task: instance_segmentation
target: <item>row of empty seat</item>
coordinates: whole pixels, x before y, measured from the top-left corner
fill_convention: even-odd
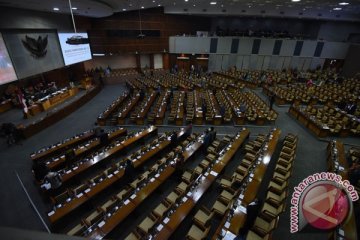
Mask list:
[[[167,179],[174,172],[176,163],[178,160],[178,155],[172,151],[151,166],[141,174],[139,175],[119,192],[112,197],[95,211],[87,217],[78,225],[73,228],[68,234],[71,235],[75,235],[93,237],[99,239],[103,237],[119,224],[129,214]],[[190,147],[199,141],[195,135],[191,135],[182,143],[187,142],[186,147]]]

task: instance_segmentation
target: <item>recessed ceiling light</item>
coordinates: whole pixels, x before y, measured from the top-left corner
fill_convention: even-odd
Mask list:
[[[151,1],[154,3],[155,3],[155,0]]]
[[[124,8],[121,10],[126,11],[126,9]]]
[[[210,5],[216,5],[218,3],[216,2],[210,2]]]
[[[336,7],[337,8],[333,8],[333,10],[340,11],[338,10],[342,10],[342,8]]]
[[[185,0],[185,2],[188,2],[188,0]]]
[[[349,3],[347,2],[342,2],[338,4],[344,6],[349,5]]]
[[[144,9],[144,6],[141,6],[142,9]]]
[[[193,4],[194,8],[196,5],[197,4]]]
[[[72,10],[77,10],[77,7],[72,7]]]
[[[290,0],[293,2],[300,2],[302,0]]]
[[[162,4],[158,4],[158,7],[162,6],[160,5]]]
[[[57,7],[54,7],[53,9],[54,11],[58,11],[61,10]]]

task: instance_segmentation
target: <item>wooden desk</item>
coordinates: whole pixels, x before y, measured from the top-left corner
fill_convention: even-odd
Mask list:
[[[149,196],[163,183],[175,172],[175,168],[169,164],[159,175],[154,177],[156,181],[150,182],[144,187],[138,192],[137,192],[135,196],[129,196],[130,204],[124,205],[119,209],[113,215],[108,218],[103,226],[96,229],[87,237],[91,239],[103,239],[108,234],[119,224],[140,204]],[[170,160],[168,158],[168,163]],[[188,155],[190,157],[192,156]]]
[[[214,165],[207,173],[207,175],[204,174],[201,179],[200,183],[189,195],[189,193],[184,197],[188,198],[182,203],[179,206],[175,211],[169,218],[168,222],[162,224],[167,227],[165,227],[156,235],[155,239],[163,240],[164,239],[169,239],[178,227],[195,206],[199,200],[208,189],[225,167],[235,154],[245,140],[249,135],[249,130],[245,129],[239,133],[237,138],[232,142],[231,147],[228,148],[226,153],[220,157]]]
[[[99,138],[95,138],[90,140],[74,149],[75,157],[77,157],[96,148],[96,147],[100,145],[100,140]],[[64,154],[63,155],[56,158],[51,159],[46,162],[47,167],[51,169],[54,169],[66,162],[66,158]],[[110,141],[117,139],[119,137],[127,134],[127,130],[123,128],[120,128],[116,130],[109,133],[108,132],[108,137]]]
[[[7,111],[11,109],[12,107],[12,102],[9,98],[9,100],[6,100],[0,103],[0,113],[6,112]]]
[[[94,158],[68,170],[63,174],[62,175],[62,182],[64,182],[68,181],[79,174],[92,167],[116,153],[128,147],[134,143],[142,139],[151,134],[156,134],[158,129],[154,126],[152,126],[147,129],[139,133],[134,136],[127,139],[117,144],[113,147],[105,152],[98,155],[94,157]]]
[[[27,138],[35,134],[52,125],[60,120],[64,118],[73,112],[77,110],[83,105],[87,102],[91,100],[101,89],[100,87],[96,86],[87,92],[86,94],[70,104],[50,114],[36,122],[34,122],[20,129],[22,131],[22,135],[26,138]]]
[[[77,94],[78,92],[78,88],[76,87],[74,88],[65,88],[57,91],[51,94],[44,98],[43,98],[36,102],[38,104],[42,107],[42,111],[46,111],[51,108],[63,102],[69,98]]]
[[[97,123],[101,126],[102,126],[106,125],[106,121],[109,116],[126,100],[129,96],[128,94],[124,94],[116,99],[103,113],[101,113],[97,119]]]
[[[152,92],[150,96],[145,100],[146,102],[141,106],[139,107],[142,108],[137,110],[141,112],[135,117],[136,124],[139,125],[144,125],[145,121],[145,118],[150,108],[155,100],[157,96],[157,92]]]
[[[56,222],[63,217],[73,211],[99,193],[106,189],[121,178],[122,178],[125,172],[124,169],[122,169],[116,173],[112,174],[112,176],[106,178],[102,181],[94,186],[89,187],[81,196],[76,196],[68,202],[60,207],[56,208],[56,210],[49,213],[48,214],[49,219],[51,223],[55,223]]]
[[[54,154],[56,152],[64,149],[65,148],[70,147],[76,144],[79,144],[85,141],[94,136],[94,132],[91,130],[80,134],[76,135],[61,142],[53,145],[46,148],[42,148],[42,149],[37,151],[37,152],[30,155],[30,158],[35,161],[41,158],[49,157],[50,154]]]
[[[167,140],[160,142],[159,145],[150,150],[140,157],[140,158],[133,162],[134,167],[137,168],[147,161],[148,159],[152,157],[156,154],[164,149],[168,146],[169,146],[171,142],[168,140]]]
[[[266,151],[263,156],[262,160],[256,167],[254,171],[252,180],[248,184],[243,194],[244,195],[241,206],[246,208],[246,206],[254,200],[257,194],[268,165],[276,148],[281,132],[278,128],[273,133],[272,139],[268,143],[268,147]],[[238,207],[235,211],[233,216],[231,219],[229,228],[227,230],[236,235],[238,235],[240,229],[242,228],[246,218],[246,214]],[[224,227],[225,226],[220,224],[213,239],[215,239],[221,232]],[[227,213],[223,219],[221,223],[225,224],[227,217]]]
[[[125,124],[125,120],[126,118],[129,114],[132,109],[133,109],[140,99],[140,94],[135,94],[131,99],[128,105],[123,109],[122,110],[119,114],[117,118],[118,124]]]
[[[57,221],[61,218],[74,210],[78,207],[109,187],[123,177],[125,172],[124,168],[118,168],[115,172],[107,176],[104,180],[97,184],[89,187],[86,191],[83,196],[74,198],[69,202],[58,208],[53,212],[49,216],[50,222],[53,223]],[[154,148],[140,156],[140,158],[135,158],[133,161],[134,167],[137,168],[143,164],[144,162],[152,157],[170,144],[170,140],[165,140],[160,142],[158,146]]]

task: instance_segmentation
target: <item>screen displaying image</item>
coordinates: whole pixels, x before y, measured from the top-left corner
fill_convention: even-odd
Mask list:
[[[88,60],[90,60],[92,57],[87,33],[58,33],[60,44],[65,65],[68,65]]]
[[[3,84],[13,81],[17,80],[17,77],[10,58],[8,53],[3,39],[1,33],[0,34],[0,85]]]

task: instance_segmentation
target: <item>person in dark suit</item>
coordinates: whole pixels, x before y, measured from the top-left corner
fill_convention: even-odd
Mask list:
[[[207,128],[205,131],[205,133],[203,145],[204,153],[208,152],[207,151],[207,149],[210,144],[211,137],[209,132]]]
[[[35,177],[35,179],[39,182],[41,182],[48,173],[49,172],[49,168],[46,166],[45,162],[43,162],[35,161],[32,168],[32,171]]]
[[[260,200],[256,199],[254,199],[254,201],[248,204],[246,208],[246,218],[245,222],[243,226],[240,230],[239,235],[246,237],[247,234],[250,229],[253,225],[257,217],[259,212],[262,205]]]
[[[216,138],[216,130],[215,132],[214,127],[210,127],[210,132],[209,130],[210,138],[210,143],[208,144],[211,144]]]
[[[108,134],[104,132],[103,128],[101,131],[100,138],[100,144],[102,147],[108,145],[109,143]]]
[[[275,102],[275,93],[270,93],[269,100],[270,110],[272,110],[274,102]]]
[[[170,137],[171,145],[174,146],[176,145],[177,141],[177,135],[176,131],[173,131],[173,132]]]
[[[126,162],[125,171],[125,177],[127,181],[128,182],[133,180],[136,175],[135,172],[135,168],[131,160],[129,158]]]

